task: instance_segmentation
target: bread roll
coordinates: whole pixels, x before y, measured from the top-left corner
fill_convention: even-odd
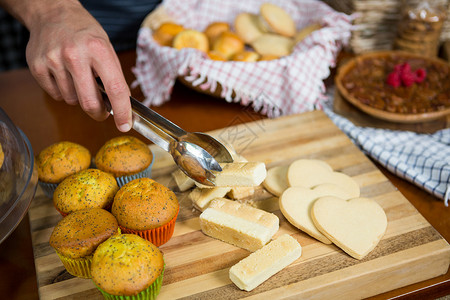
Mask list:
[[[284,234],[261,249],[253,253],[230,268],[229,272],[229,276],[232,282],[238,287],[243,290],[250,291],[281,270],[293,262],[301,256],[302,250],[301,245],[294,238],[287,234]]]
[[[231,244],[251,251],[255,251],[263,247],[266,243],[270,241],[274,234],[278,231],[279,225],[279,220],[277,216],[271,213],[243,204],[227,199],[222,198],[212,200],[209,206],[199,217],[202,231],[207,235]]]
[[[234,54],[231,58],[231,60],[235,61],[250,62],[257,62],[260,56],[259,54],[253,51],[244,51],[246,50]]]
[[[216,51],[222,54],[226,59],[230,59],[233,55],[244,50],[244,43],[238,35],[230,31],[227,31],[220,34],[217,38],[212,46],[212,50]]]
[[[204,31],[204,32],[208,39],[210,45],[213,45],[216,40],[222,33],[226,31],[230,31],[230,26],[228,23],[224,22],[214,22],[210,24],[209,24]]]
[[[192,48],[197,49],[206,53],[209,49],[209,42],[207,36],[202,32],[197,31],[192,29],[185,29],[176,35],[173,40],[172,46],[179,50],[185,48]]]

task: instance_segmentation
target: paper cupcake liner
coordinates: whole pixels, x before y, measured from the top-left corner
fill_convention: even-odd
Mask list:
[[[100,291],[105,299],[118,300],[155,300],[160,292],[160,291],[162,284],[164,272],[164,268],[163,270],[158,278],[146,289],[140,292],[136,295],[126,296],[116,295],[112,295],[104,291],[99,287],[96,285],[97,289]]]
[[[153,158],[152,161],[148,167],[144,170],[140,172],[135,174],[122,176],[120,177],[116,177],[117,185],[118,183],[119,188],[126,184],[127,183],[135,179],[147,177],[147,178],[151,178],[151,173],[154,160]]]
[[[69,214],[64,212],[63,212],[60,210],[54,205],[55,209],[64,217],[65,217]]]
[[[176,214],[167,224],[153,229],[145,230],[135,230],[123,227],[119,225],[119,226],[123,233],[128,233],[135,234],[149,241],[153,244],[158,247],[166,243],[172,236],[174,231],[175,225],[176,220],[179,212],[179,208]]]
[[[56,252],[59,257],[65,268],[71,275],[82,278],[91,278],[91,270],[90,272],[92,262],[93,254],[82,258],[73,259],[65,256],[57,251]],[[121,230],[119,227],[114,235],[121,234]]]
[[[53,198],[53,194],[55,190],[58,185],[58,183],[48,183],[40,181],[38,181],[39,184],[43,191],[45,196],[52,199]]]
[[[75,259],[69,258],[56,251],[65,268],[71,275],[82,278],[91,278],[91,274],[90,269],[92,261],[93,255]]]

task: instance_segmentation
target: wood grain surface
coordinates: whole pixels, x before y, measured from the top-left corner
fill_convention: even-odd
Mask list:
[[[333,245],[322,244],[289,224],[279,210],[278,199],[259,186],[254,196],[246,200],[249,204],[274,213],[280,218],[280,228],[275,237],[288,232],[299,241],[303,248],[302,257],[250,292],[241,291],[229,280],[228,271],[231,266],[247,256],[249,252],[206,236],[201,232],[198,219],[200,212],[194,209],[186,194],[178,191],[170,174],[176,168],[170,156],[151,145],[156,160],[153,169],[153,178],[175,191],[181,204],[173,238],[160,248],[165,256],[166,270],[159,299],[234,299],[243,298],[258,299],[262,297],[283,298],[321,299],[332,297],[336,299],[354,299],[372,296],[446,273],[450,262],[450,247],[446,241],[355,145],[339,130],[322,111],[312,112],[270,120],[261,120],[229,127],[211,132],[216,136],[231,142],[239,153],[251,161],[264,161],[268,168],[278,165],[287,164],[299,158],[314,158],[324,160],[336,170],[347,174],[357,181],[361,188],[361,194],[378,202],[385,210],[388,220],[387,231],[377,247],[362,260],[353,259]],[[47,242],[53,229],[61,217],[39,188],[29,213],[40,299],[103,299],[91,280],[76,278],[66,272],[58,257]]]

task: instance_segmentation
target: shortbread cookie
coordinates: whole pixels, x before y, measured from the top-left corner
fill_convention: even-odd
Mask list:
[[[289,55],[292,51],[294,44],[293,39],[283,36],[276,34],[268,33],[264,33],[253,41],[252,40],[251,45],[255,50],[255,51],[261,55],[273,55],[278,57],[285,56]]]
[[[314,224],[310,216],[310,210],[315,200],[324,196],[335,196],[347,200],[351,198],[347,191],[336,185],[327,183],[319,185],[312,189],[301,187],[291,187],[285,190],[279,199],[279,203],[280,209],[285,218],[293,225],[316,239],[326,244],[331,244],[331,241],[318,230]]]
[[[255,189],[255,187],[242,187],[238,186],[236,187],[231,187],[231,190],[227,193],[227,197],[228,197],[234,200],[240,200],[247,197],[254,195]],[[233,158],[233,162],[248,162],[248,161],[244,156],[240,155],[235,152],[230,152]]]
[[[182,171],[179,169],[177,169],[171,174],[175,181],[180,191],[183,192],[195,186],[195,181],[189,177]]]
[[[192,202],[194,207],[200,211],[204,211],[208,206],[213,199],[218,198],[224,197],[230,190],[231,188],[227,187],[223,187],[207,188],[204,189],[202,188],[197,187],[191,191],[188,196],[188,197]]]
[[[287,234],[286,233],[257,251],[251,254],[231,267],[229,271],[229,276],[231,280],[236,286],[242,290],[250,291],[278,272],[289,265],[300,257],[302,253],[302,249],[301,246],[296,239]]]
[[[318,168],[324,169],[328,171],[333,171],[333,169],[329,164],[322,160],[318,159],[298,159],[290,164],[289,167],[293,169],[308,169],[310,170]]]
[[[237,34],[246,44],[250,44],[252,42],[257,38],[263,34],[263,30],[259,25],[258,15],[247,13],[241,13],[237,15],[234,21],[234,27]]]
[[[236,200],[240,200],[254,195],[255,191],[255,187],[234,187],[230,189],[230,191],[225,195],[231,199]]]
[[[261,184],[265,178],[267,173],[264,162],[235,162],[231,163],[221,163],[222,170],[221,172],[215,171],[211,172],[216,176],[215,181],[215,187],[237,187],[246,186],[251,187],[257,186]],[[200,187],[206,187],[203,185],[199,184],[195,184]]]
[[[365,198],[357,198],[346,201],[337,197],[327,196],[316,200],[311,210],[311,217],[317,229],[336,245],[351,256],[357,259],[361,259],[374,249],[385,233],[387,226],[387,217],[382,207],[373,200]]]
[[[271,168],[267,171],[267,175],[265,180],[263,181],[263,185],[266,190],[278,197],[289,187],[287,181],[287,172],[290,165],[284,165],[280,166],[276,166]]]
[[[271,31],[281,35],[289,37],[293,37],[296,32],[296,28],[295,23],[290,15],[282,8],[276,5],[269,3],[263,3],[260,8],[260,15],[262,19],[268,26]]]
[[[278,231],[279,225],[279,220],[276,215],[238,202],[222,198],[218,198],[211,201],[210,206],[199,216],[201,230],[204,234],[253,252],[261,248],[270,241],[274,234]]]
[[[287,179],[289,186],[300,186],[308,188],[311,188],[324,183],[332,183],[339,186],[348,192],[351,196],[351,198],[359,197],[360,193],[359,185],[349,176],[343,173],[327,170],[324,165],[308,162],[310,163],[302,162],[304,163],[293,162],[288,169]]]

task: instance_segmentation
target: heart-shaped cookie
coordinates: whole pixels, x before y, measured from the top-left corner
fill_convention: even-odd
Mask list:
[[[317,229],[337,246],[354,258],[361,259],[374,249],[386,231],[387,225],[387,218],[385,213],[381,206],[373,200],[365,198],[355,198],[347,201],[333,196],[326,196],[320,198],[315,201],[311,209],[311,218]]]
[[[289,165],[284,165],[280,166],[276,166],[271,168],[267,171],[267,175],[264,181],[263,180],[263,185],[269,192],[278,197],[289,187],[287,181],[287,173]]]
[[[343,173],[334,171],[330,168],[326,168],[323,164],[319,164],[312,160],[308,162],[303,162],[297,161],[291,164],[289,167],[287,175],[287,179],[289,186],[300,186],[308,188],[312,188],[323,183],[332,183],[341,187],[349,192],[353,196],[350,198],[355,198],[360,196],[360,189],[358,183],[349,176]]]
[[[335,196],[346,200],[351,198],[353,196],[348,194],[346,190],[334,184],[327,183],[319,185],[312,189],[301,187],[291,187],[285,190],[279,199],[279,203],[280,209],[286,219],[294,226],[320,241],[326,244],[331,244],[331,241],[318,230],[314,224],[310,216],[310,210],[315,200],[324,196]]]

